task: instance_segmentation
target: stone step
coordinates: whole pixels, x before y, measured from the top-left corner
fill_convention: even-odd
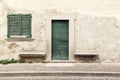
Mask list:
[[[44,63],[42,64],[12,64],[4,65],[0,65],[0,80],[120,80],[120,64],[85,64],[69,63]]]
[[[101,71],[97,72],[89,72],[85,71],[87,72],[79,71],[40,71],[42,72],[36,71],[25,71],[27,72],[23,71],[25,72],[0,72],[0,77],[33,77],[31,76],[35,77],[36,75],[36,77],[41,76],[51,76],[52,78],[52,76],[67,77],[74,76],[79,77],[77,76],[81,77],[79,76],[84,77],[119,77],[120,79],[120,72],[99,72]]]

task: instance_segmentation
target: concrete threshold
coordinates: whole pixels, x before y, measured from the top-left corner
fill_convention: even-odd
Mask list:
[[[44,66],[53,67],[65,67],[70,66],[74,66],[74,64],[72,63],[49,63]]]

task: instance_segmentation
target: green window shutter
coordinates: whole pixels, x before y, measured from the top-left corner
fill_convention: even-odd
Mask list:
[[[11,14],[6,17],[8,17],[7,21],[8,19],[8,32],[7,37],[10,38],[10,36],[20,36],[24,35],[28,38],[31,38],[32,37],[31,32],[31,14],[27,14],[25,15],[21,14],[17,14],[13,15],[15,14]]]
[[[18,28],[19,22],[18,17],[20,16],[16,15],[8,15],[8,37],[9,39],[11,35],[18,35]]]
[[[21,15],[21,31],[22,35],[25,35],[29,38],[31,38],[32,34],[31,36],[31,15],[29,14],[27,15]]]

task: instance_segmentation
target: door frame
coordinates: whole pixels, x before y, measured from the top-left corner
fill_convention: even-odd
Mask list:
[[[52,50],[51,52],[52,48],[52,20],[68,20],[69,22],[69,60],[66,61],[74,61],[74,34],[75,20],[75,15],[45,15],[45,18],[46,22],[45,20],[46,24],[45,22],[46,26],[46,45],[47,43],[46,48],[46,61],[49,62],[56,61],[60,62],[64,60],[52,60],[51,56],[52,58],[52,52],[51,54]]]

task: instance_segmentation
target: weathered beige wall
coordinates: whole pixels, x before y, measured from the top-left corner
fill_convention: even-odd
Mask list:
[[[120,0],[68,0],[34,0],[36,1],[30,0],[0,0],[0,48],[0,59],[9,59],[13,57],[14,58],[18,58],[18,52],[25,51],[46,52],[46,43],[45,28],[45,24],[48,24],[45,22],[44,15],[47,14],[72,14],[76,16],[75,29],[75,53],[90,53],[94,52],[99,54],[100,60],[115,59],[119,59],[120,57],[120,35],[119,37],[120,31]],[[5,41],[7,33],[7,14],[9,13],[31,13],[32,15],[32,33],[34,41],[30,42],[9,42]]]
[[[43,14],[47,13],[48,15],[48,12],[59,13],[73,13],[88,14],[98,15],[115,16],[119,16],[120,12],[120,0],[94,0],[90,1],[92,0],[68,0],[70,1],[64,0],[35,0],[37,1],[29,0],[19,0],[21,1],[13,0],[2,0],[0,1],[4,1],[5,4],[9,5],[8,7],[13,10],[13,9],[17,10],[16,9],[28,11],[32,11],[36,13]]]

